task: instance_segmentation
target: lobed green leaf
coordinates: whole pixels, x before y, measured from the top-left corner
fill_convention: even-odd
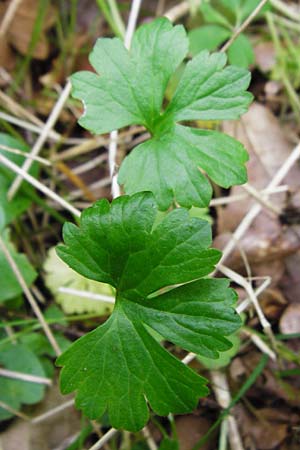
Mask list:
[[[127,194],[148,190],[154,191],[160,209],[165,210],[176,200],[181,206],[208,206],[212,192],[210,185],[198,169],[206,170],[204,153],[209,154],[213,147],[217,166],[210,163],[208,175],[222,186],[246,182],[244,164],[247,159],[239,144],[234,144],[222,134],[213,133],[205,140],[210,143],[208,148],[204,148],[205,139],[200,139],[196,147],[200,148],[201,157],[195,156],[195,130],[178,123],[195,120],[212,120],[235,119],[246,111],[253,97],[247,90],[251,77],[247,70],[231,66],[226,67],[226,55],[219,53],[209,54],[206,50],[200,53],[186,65],[176,90],[168,105],[164,106],[164,97],[169,80],[188,53],[188,39],[182,26],[174,26],[165,18],[160,18],[139,28],[134,36],[130,52],[126,50],[120,39],[99,38],[90,56],[90,61],[97,73],[81,72],[72,76],[73,96],[83,101],[85,109],[79,123],[94,133],[105,133],[128,125],[137,124],[145,126],[151,133],[151,139],[140,145],[126,158],[120,169],[119,182],[124,185]],[[233,168],[228,175],[225,169],[219,172],[220,166],[228,168],[228,159]],[[236,152],[244,155],[236,158]]]
[[[100,418],[107,409],[112,426],[135,431],[143,427],[149,418],[148,402],[154,412],[160,415],[171,413],[185,413],[195,408],[199,397],[207,395],[206,380],[184,365],[159,344],[151,335],[151,330],[188,351],[192,351],[207,357],[217,358],[220,351],[228,350],[232,344],[225,338],[240,326],[240,320],[233,307],[236,297],[235,292],[228,288],[228,280],[204,278],[213,270],[221,255],[218,250],[208,248],[211,244],[211,231],[208,221],[190,217],[187,210],[178,209],[165,216],[158,225],[154,227],[157,208],[152,193],[139,193],[132,196],[119,197],[109,204],[107,200],[100,200],[81,214],[80,227],[68,223],[64,228],[64,240],[66,245],[58,247],[58,255],[73,269],[87,277],[100,282],[110,283],[116,290],[116,303],[112,314],[106,322],[74,343],[56,362],[63,367],[61,374],[61,389],[65,393],[77,390],[76,403],[90,418]]]
[[[197,167],[201,167],[210,177],[214,181],[221,186],[227,188],[232,185],[245,183],[247,179],[244,163],[248,160],[248,156],[242,144],[228,136],[215,131],[200,130],[178,125],[170,133],[158,138],[153,138],[135,148],[122,164],[119,174],[119,181],[124,184],[126,192],[130,194],[146,189],[154,193],[160,210],[166,210],[174,198],[182,206],[189,208],[194,205],[205,207],[209,203],[212,193],[211,185],[205,176]]]

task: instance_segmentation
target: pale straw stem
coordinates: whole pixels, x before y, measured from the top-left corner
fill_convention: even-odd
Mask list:
[[[61,197],[29,174],[17,165],[4,156],[0,154],[0,162],[8,168],[20,175],[23,180],[23,178],[40,191],[47,196],[59,204],[65,209],[71,212],[75,216],[79,218],[81,214],[79,210],[75,208],[69,203]]]
[[[20,372],[13,371],[2,368],[0,368],[0,376],[13,379],[25,381],[38,384],[52,385],[52,380],[48,378],[43,377],[29,374]]]
[[[34,157],[38,155],[47,139],[49,133],[52,129],[55,124],[68,97],[70,93],[71,89],[71,85],[70,81],[68,81],[61,94],[50,115],[49,116],[41,133],[38,137],[30,153]],[[19,188],[23,179],[23,177],[19,174],[14,181],[11,186],[8,192],[8,199],[11,200],[14,196]],[[22,167],[23,171],[27,173],[32,164],[32,159],[27,159],[24,163]]]

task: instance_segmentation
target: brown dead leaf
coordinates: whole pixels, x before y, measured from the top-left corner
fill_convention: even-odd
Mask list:
[[[266,289],[260,296],[259,300],[263,311],[266,317],[270,320],[274,320],[279,319],[285,306],[286,306],[287,301],[279,289]]]
[[[280,287],[284,293],[286,298],[291,302],[300,302],[300,269],[299,271],[300,263],[300,252],[297,252],[286,259],[285,265],[286,269],[284,276],[280,283]]]
[[[19,419],[13,421],[6,431],[0,434],[1,443],[0,448],[4,450],[52,450],[60,446],[63,441],[76,433],[80,431],[82,425],[81,421],[80,414],[74,407],[69,407],[41,422],[34,425]],[[58,386],[54,386],[49,389],[45,398],[41,404],[34,408],[34,415],[35,417],[49,411],[49,410],[70,400],[70,396],[61,396]]]
[[[15,66],[15,58],[12,50],[5,39],[0,39],[0,66],[7,69],[8,71],[12,71]]]
[[[241,252],[245,255],[253,276],[270,276],[272,279],[272,287],[276,286],[283,276],[285,268],[284,263],[286,257],[293,254],[299,249],[300,243],[298,237],[292,233],[284,234],[279,226],[277,230],[270,227],[262,228],[263,221],[259,221],[254,223],[245,236],[241,239],[236,247],[226,261],[226,265],[230,266],[234,270],[246,274],[245,264]],[[220,249],[224,248],[226,244],[231,238],[231,233],[223,233],[214,238],[214,246]]]
[[[269,41],[271,42],[261,42],[255,46],[254,51],[256,64],[261,71],[264,72],[269,72],[274,66],[276,62],[276,53],[273,42]]]
[[[292,146],[288,141],[278,120],[267,108],[255,102],[239,122],[224,122],[223,128],[226,133],[234,137],[245,145],[250,157],[247,167],[249,183],[258,190],[265,188],[268,183],[276,172],[282,165],[291,152]],[[253,204],[255,200],[235,202],[220,210],[221,220],[222,231],[233,231]],[[289,172],[288,181],[290,186],[300,186],[299,174],[298,170],[293,169]],[[285,195],[276,195],[270,197],[271,201],[277,206],[283,206]],[[235,186],[231,191],[232,195],[240,194],[245,192],[243,188],[239,186]],[[274,229],[276,228],[276,220],[272,217],[268,216],[268,225]],[[257,222],[262,220],[260,215],[256,221]]]
[[[209,420],[203,417],[199,417],[192,415],[187,415],[185,416],[180,416],[176,417],[176,428],[178,436],[180,450],[191,450],[196,444],[206,433],[209,429],[212,424]],[[201,448],[203,450],[210,450],[214,448],[214,439],[210,439],[209,442],[205,443]]]
[[[82,70],[94,70],[90,64],[86,53],[80,53],[84,45],[88,48],[93,48],[93,40],[89,34],[82,34],[78,35],[74,34],[70,38],[65,44],[69,49],[63,59],[60,55],[52,61],[52,66],[49,72],[39,77],[40,83],[49,88],[53,88],[54,85],[58,84],[60,85],[64,83],[68,75],[71,73]]]
[[[10,71],[14,65],[14,55],[9,46],[11,46],[23,55],[27,54],[35,22],[38,12],[38,0],[23,0],[18,7],[13,17],[5,36],[1,36],[0,61],[1,65]],[[54,24],[56,19],[56,10],[54,6],[50,5],[45,15],[45,19],[43,25],[38,41],[33,51],[33,58],[44,60],[49,56],[50,50],[50,45],[46,33]],[[3,3],[0,3],[0,17],[4,17],[10,2],[9,0]]]
[[[242,405],[238,405],[236,412],[239,427],[242,431],[243,438],[246,444],[246,448],[252,448],[258,450],[275,450],[281,445],[288,435],[290,420],[290,416],[277,409],[266,408],[253,410],[251,415]]]
[[[288,306],[285,310],[280,320],[279,325],[281,333],[285,334],[300,333],[300,302],[298,303],[293,303]]]
[[[276,376],[276,370],[279,370],[277,362],[270,361],[264,370],[262,375],[258,377],[254,385],[250,389],[247,394],[247,398],[249,398],[251,402],[260,404],[263,398],[264,404],[272,404],[284,401],[287,404],[293,406],[300,406],[300,392],[297,386],[295,388],[292,383],[288,383]],[[245,370],[243,377],[245,378],[240,377],[239,385],[246,379],[258,364],[261,356],[257,351],[251,351],[241,357],[241,362]]]
[[[224,122],[224,131],[233,136],[244,144],[250,154],[250,160],[247,166],[249,183],[258,190],[265,188],[275,174],[280,168],[289,155],[293,146],[289,143],[277,118],[264,106],[254,103],[239,122]],[[264,207],[262,211],[255,220],[246,234],[236,246],[236,250],[225,263],[236,270],[243,270],[244,266],[240,253],[245,253],[252,270],[252,274],[257,276],[266,275],[273,276],[273,287],[280,280],[284,272],[284,258],[298,250],[300,243],[297,235],[283,229],[279,216],[270,211]],[[213,244],[220,248],[224,248],[224,244],[230,237],[229,233],[233,232],[243,219],[256,200],[249,198],[249,200],[231,203],[225,207],[217,208],[218,222],[218,236]],[[297,191],[300,186],[300,169],[295,165],[290,171],[284,182]],[[270,196],[270,202],[281,212],[287,201],[287,194],[277,194]],[[245,192],[241,186],[236,186],[231,189],[231,195],[238,195]]]
[[[247,371],[242,359],[243,358],[237,357],[235,358],[234,358],[229,367],[229,371],[231,379],[235,382],[239,383],[243,378],[246,375]]]
[[[281,83],[278,81],[271,80],[267,82],[266,82],[264,90],[267,98],[268,99],[272,100],[275,96],[279,94],[283,87],[282,83]]]

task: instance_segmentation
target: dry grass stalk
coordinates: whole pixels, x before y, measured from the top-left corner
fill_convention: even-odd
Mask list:
[[[70,93],[71,89],[71,84],[69,80],[66,85],[52,111],[48,118],[42,131],[29,154],[33,156],[37,156],[41,150],[49,134],[56,122],[67,99]],[[16,193],[19,188],[23,178],[19,173],[18,175],[12,184],[8,192],[8,199],[12,199]],[[32,159],[27,159],[24,163],[22,167],[23,171],[27,173],[32,164]]]

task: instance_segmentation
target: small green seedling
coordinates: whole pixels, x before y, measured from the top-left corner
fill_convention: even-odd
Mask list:
[[[95,133],[104,133],[133,124],[141,124],[150,131],[151,138],[134,149],[121,165],[119,179],[129,196],[118,197],[111,204],[106,200],[100,200],[82,213],[79,226],[69,223],[64,226],[64,245],[57,246],[58,255],[73,269],[86,278],[111,285],[115,290],[115,304],[113,312],[106,322],[74,343],[56,362],[63,367],[61,374],[62,393],[77,391],[76,404],[90,419],[100,418],[107,409],[112,427],[135,431],[141,429],[149,418],[148,404],[156,414],[185,413],[194,410],[199,398],[207,394],[206,380],[169,353],[152,335],[158,335],[186,350],[208,358],[218,358],[220,352],[228,350],[232,345],[227,338],[240,327],[241,321],[234,309],[236,297],[227,280],[207,278],[221,257],[221,252],[211,248],[211,227],[207,220],[191,217],[188,210],[181,208],[157,217],[158,210],[167,210],[175,201],[183,207],[207,207],[213,191],[203,171],[215,182],[225,187],[246,182],[247,153],[240,143],[222,133],[192,128],[185,123],[196,120],[236,119],[247,109],[252,97],[246,90],[251,76],[246,70],[236,67],[225,67],[227,57],[223,54],[203,52],[187,64],[172,99],[165,106],[164,97],[169,79],[188,53],[188,40],[183,26],[174,26],[166,19],[158,19],[141,27],[134,35],[130,53],[119,39],[99,38],[89,58],[97,73],[80,72],[72,76],[73,96],[83,101],[85,108],[80,124]]]
[[[209,1],[205,0],[201,2],[200,11],[204,21],[202,26],[194,29],[189,32],[190,52],[194,56],[205,49],[210,51],[214,51],[227,40],[231,37],[235,30],[239,28],[244,21],[255,9],[259,4],[261,0],[223,0]],[[228,57],[230,64],[242,67],[249,67],[249,65],[254,63],[254,52],[251,42],[245,33],[241,33],[228,49]],[[268,5],[263,8],[258,17],[268,9]]]

